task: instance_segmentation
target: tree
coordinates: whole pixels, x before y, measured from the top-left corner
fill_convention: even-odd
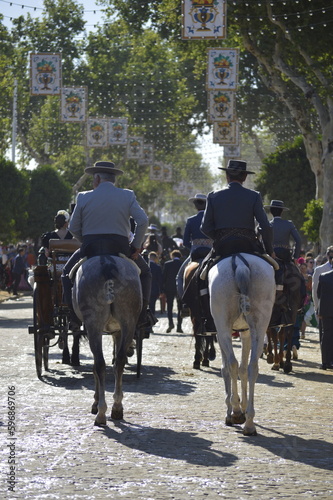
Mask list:
[[[13,242],[17,242],[22,236],[25,225],[28,219],[28,215],[27,210],[28,202],[29,182],[27,172],[18,170],[12,162],[0,156],[0,176],[1,180],[0,187],[0,211],[1,215],[0,222],[0,239],[6,244]]]
[[[326,248],[320,248],[319,243],[320,238],[319,235],[319,231],[320,223],[322,218],[323,210],[323,200],[318,199],[316,200],[312,199],[306,206],[304,212],[305,216],[305,220],[301,229],[307,237],[309,241],[313,243],[317,248],[318,253]]]
[[[58,210],[64,209],[68,210],[71,198],[71,188],[63,179],[60,175],[52,166],[44,165],[37,168],[31,172],[28,210],[29,216],[29,223],[26,229],[26,235],[33,239],[37,248],[39,238],[43,233],[54,229],[54,218]]]
[[[279,148],[264,160],[261,172],[256,180],[256,187],[266,199],[268,202],[273,199],[283,200],[285,204],[290,210],[289,214],[295,225],[300,230],[304,223],[304,207],[315,197],[315,178],[307,159],[303,142],[301,136],[292,143],[287,143]]]

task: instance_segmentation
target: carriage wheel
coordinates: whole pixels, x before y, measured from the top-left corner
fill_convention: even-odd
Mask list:
[[[33,316],[34,338],[35,362],[37,374],[38,378],[41,378],[42,368],[43,342],[43,335],[39,334],[38,316],[37,312],[38,296],[38,292],[37,285],[35,282],[33,293]]]
[[[36,370],[38,378],[41,378],[42,370],[42,365],[44,361],[44,368],[47,372],[48,368],[49,340],[43,333],[40,333],[40,326],[38,323],[38,316],[37,311],[39,296],[37,287],[35,282],[33,293],[33,317],[34,339],[35,361],[36,366]]]
[[[140,378],[141,367],[142,361],[142,353],[143,339],[144,329],[140,328],[142,329],[137,329],[136,334],[136,341],[137,361],[137,378]]]

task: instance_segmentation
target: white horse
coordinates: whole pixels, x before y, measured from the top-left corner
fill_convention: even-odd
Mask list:
[[[211,310],[217,330],[217,336],[222,354],[222,373],[225,385],[227,410],[226,419],[226,425],[241,424],[245,422],[243,430],[243,435],[256,435],[256,429],[253,421],[255,413],[254,408],[254,388],[258,373],[258,362],[263,350],[264,337],[269,323],[275,298],[275,281],[273,267],[261,258],[253,255],[240,253],[224,259],[211,268],[208,274]],[[241,331],[242,351],[240,366],[234,354],[232,343],[232,329]],[[237,384],[238,376],[241,381],[241,402],[238,393]],[[247,383],[249,387],[249,394],[247,394]]]
[[[78,270],[75,279],[73,290],[73,306],[77,315],[84,323],[94,360],[95,394],[91,412],[96,415],[95,425],[106,425],[106,413],[107,407],[105,399],[105,362],[102,347],[102,332],[112,333],[115,341],[114,373],[115,377],[114,401],[110,418],[118,420],[123,418],[123,407],[122,376],[127,357],[126,354],[134,336],[137,322],[142,306],[142,294],[138,268],[135,263],[125,258],[107,255],[89,258]]]

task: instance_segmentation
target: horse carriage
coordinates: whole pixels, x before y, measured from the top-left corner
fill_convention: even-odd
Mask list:
[[[58,345],[63,351],[63,363],[79,364],[79,332],[75,332],[72,356],[71,358],[69,354],[68,343],[68,335],[73,333],[70,329],[70,311],[69,306],[63,303],[62,294],[61,273],[63,267],[73,252],[80,247],[80,243],[75,239],[62,240],[54,239],[49,240],[49,259],[45,253],[45,249],[40,250],[37,260],[37,264],[33,271],[33,324],[28,327],[29,334],[34,334],[34,341],[35,359],[37,375],[40,378],[42,374],[42,365],[47,372],[48,366],[49,348]]]
[[[86,326],[84,322],[83,330],[77,331],[71,331],[71,312],[69,306],[63,302],[63,293],[61,275],[63,267],[73,252],[80,247],[80,243],[75,238],[66,240],[50,239],[49,244],[49,258],[45,255],[45,250],[41,249],[37,260],[37,264],[33,271],[33,313],[33,324],[28,327],[28,333],[34,335],[34,346],[36,370],[39,379],[42,375],[43,365],[46,372],[49,368],[49,348],[57,346],[63,350],[62,362],[76,366],[80,365],[79,358],[79,343],[81,335],[86,333]],[[142,349],[144,334],[143,330],[136,330],[135,335],[135,348],[137,352],[137,365],[136,372],[138,379],[140,376],[142,357]],[[73,335],[73,345],[71,354],[68,347],[68,337]],[[133,342],[127,351],[127,357],[134,354]],[[102,332],[107,334],[112,332]]]

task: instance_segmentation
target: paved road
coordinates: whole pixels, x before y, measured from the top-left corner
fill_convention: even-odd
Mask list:
[[[34,366],[33,337],[26,332],[32,316],[31,296],[0,303],[1,351],[1,471],[0,498],[37,499],[133,499],[137,500],[238,499],[282,499],[333,498],[333,438],[332,433],[333,371],[319,371],[320,355],[317,330],[308,330],[300,351],[300,360],[293,362],[293,373],[274,372],[264,359],[260,359],[260,373],[256,389],[255,409],[258,437],[243,437],[240,427],[232,428],[224,426],[225,411],[223,382],[220,373],[220,354],[208,369],[192,370],[193,346],[188,319],[183,324],[185,334],[166,333],[167,319],[162,315],[150,339],[144,341],[142,378],[136,379],[133,357],[124,377],[124,400],[125,420],[117,423],[109,420],[105,428],[93,427],[94,416],[89,413],[93,398],[92,360],[87,344],[82,347],[82,365],[78,370],[60,363],[60,350],[56,346],[50,352],[50,372],[41,380],[37,379]],[[15,398],[15,436],[9,436],[8,427],[8,397]],[[104,347],[107,363],[110,368],[112,347],[110,337],[105,337]],[[108,368],[108,401],[111,410],[113,380],[112,369]],[[8,491],[10,476],[16,480],[14,491]],[[235,350],[239,353],[239,341],[235,341]],[[14,458],[15,466],[7,463]]]

